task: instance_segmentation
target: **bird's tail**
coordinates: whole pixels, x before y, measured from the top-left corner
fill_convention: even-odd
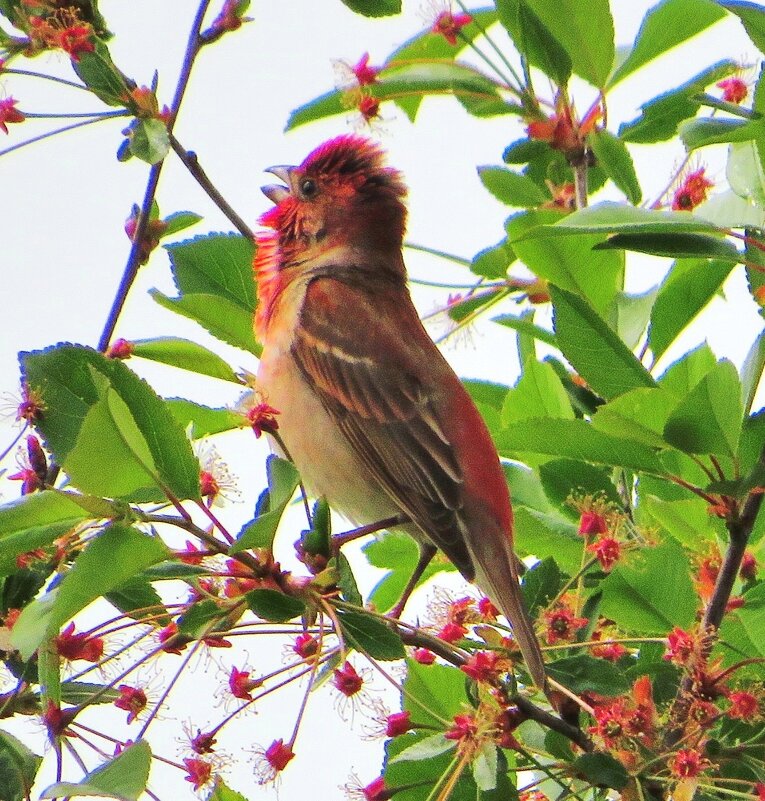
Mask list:
[[[480,538],[478,548],[472,548],[476,571],[476,583],[483,588],[511,624],[514,637],[519,646],[531,678],[537,687],[547,693],[549,688],[543,656],[521,592],[516,564],[516,557],[512,549],[509,538],[499,536]],[[504,542],[504,553],[496,553],[495,549],[481,548],[482,544]]]

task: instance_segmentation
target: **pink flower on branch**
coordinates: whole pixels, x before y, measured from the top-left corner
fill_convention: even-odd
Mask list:
[[[25,120],[25,115],[15,107],[19,102],[12,97],[8,97],[0,100],[0,129],[6,134],[8,134],[7,124],[20,123]]]
[[[462,29],[472,22],[472,17],[466,13],[459,13],[455,14],[448,10],[440,13],[434,22],[431,31],[436,34],[440,34],[449,44],[453,46],[457,44],[457,39]]]

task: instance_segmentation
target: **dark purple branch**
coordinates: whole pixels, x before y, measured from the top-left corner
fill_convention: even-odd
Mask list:
[[[122,278],[98,344],[98,348],[102,353],[107,350],[128,294],[140,267],[143,244],[149,221],[150,212],[155,196],[164,159],[151,167],[130,251]],[[201,0],[193,22],[167,124],[168,134],[172,134],[173,129],[188,83],[195,59],[202,45],[200,37],[201,26],[211,0]]]
[[[215,204],[224,214],[239,232],[248,239],[252,240],[254,236],[253,232],[239,215],[235,211],[212,183],[199,163],[197,155],[192,151],[186,150],[172,134],[169,140],[172,148],[192,176]]]
[[[723,621],[736,578],[739,572],[744,554],[763,501],[763,493],[753,490],[748,495],[742,507],[727,520],[729,542],[722,565],[716,580],[712,596],[707,606],[702,620],[701,631],[703,635],[716,633]],[[682,680],[670,714],[670,724],[665,741],[668,746],[673,746],[683,737],[684,727],[692,701],[693,677],[688,675]],[[705,635],[701,652],[702,658],[706,660],[711,653],[716,637]],[[765,448],[760,456],[759,465],[765,465]]]
[[[576,744],[586,752],[594,751],[593,743],[579,727],[569,724],[561,718],[537,706],[524,696],[520,695],[512,695],[509,699],[511,703],[516,705],[526,717],[537,722],[541,725],[559,733]],[[398,634],[403,644],[415,647],[420,647],[428,649],[456,667],[460,667],[467,661],[465,656],[457,652],[448,644],[438,638],[418,630],[399,628]]]

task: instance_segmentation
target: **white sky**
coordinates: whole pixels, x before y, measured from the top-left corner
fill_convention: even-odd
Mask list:
[[[133,202],[141,202],[148,166],[136,160],[120,165],[115,158],[125,121],[116,120],[64,135],[6,156],[0,162],[1,268],[0,314],[5,332],[0,339],[0,392],[18,391],[17,352],[65,341],[96,345],[130,247],[122,226]],[[297,163],[320,141],[349,129],[350,122],[339,117],[283,134],[289,110],[334,87],[333,58],[355,63],[366,49],[375,65],[422,27],[423,3],[404,0],[404,15],[384,20],[367,20],[350,12],[337,0],[297,0],[267,3],[254,1],[249,13],[256,20],[202,53],[197,63],[175,133],[184,146],[197,152],[203,168],[242,217],[252,224],[269,204],[258,188],[272,179],[261,171],[270,164]],[[391,107],[383,106],[384,130],[376,132],[390,153],[390,162],[405,172],[410,188],[410,240],[467,257],[500,239],[508,211],[483,189],[474,171],[477,164],[500,164],[503,147],[524,134],[516,116],[481,120],[467,116],[453,99],[426,100],[415,126]],[[170,101],[195,3],[188,0],[101,0],[101,8],[116,37],[110,45],[115,62],[141,84],[148,84],[156,68],[160,77],[160,103]],[[351,769],[367,783],[379,773],[380,746],[359,742],[359,719],[351,730],[337,719],[327,692],[318,693],[277,796],[283,801],[306,798],[336,798]],[[610,129],[636,116],[638,105],[725,57],[753,62],[758,56],[736,20],[728,19],[624,82],[608,99]],[[195,325],[157,306],[146,294],[154,286],[174,296],[166,255],[159,249],[138,276],[116,334],[131,339],[165,335],[184,336],[215,347],[237,368],[255,369],[253,357],[215,342]],[[740,267],[726,286],[726,299],[715,299],[707,315],[670,359],[707,336],[715,352],[740,364],[762,323],[746,294]],[[514,338],[510,331],[486,322],[473,333],[473,344],[447,349],[446,355],[461,375],[513,383],[517,372]],[[205,216],[187,235],[232,228],[172,156],[163,171],[158,198],[163,215],[188,208]],[[224,511],[231,529],[250,518],[253,498],[262,487],[263,444],[253,447],[252,437],[238,434],[221,436],[218,446],[238,476],[244,501]],[[0,82],[0,96],[13,95],[23,110],[39,112],[83,111],[100,108],[97,100],[54,84],[9,76]],[[129,365],[148,378],[161,395],[182,395],[214,406],[233,402],[238,394],[234,386],[134,360]],[[293,706],[286,696],[248,720],[226,746],[236,759],[244,746],[290,736]],[[631,148],[646,197],[656,196],[683,155],[681,146]],[[650,2],[643,0],[613,0],[618,45],[631,41]],[[463,282],[469,275],[440,260],[413,253],[406,256],[412,276]],[[669,262],[647,258],[631,261],[627,289],[641,292],[659,281]],[[253,799],[275,797],[274,789],[254,786],[249,764],[238,764],[229,771],[232,785]],[[50,123],[29,120],[0,139],[0,149],[51,127]],[[67,58],[53,54],[40,57],[28,66],[72,78]],[[199,683],[219,681],[220,676],[208,670],[208,682],[196,676],[187,686],[188,707],[172,714],[185,721],[200,697]],[[713,179],[724,180],[724,147],[699,155]],[[423,314],[444,303],[447,292],[415,291]],[[259,667],[280,660],[255,641],[250,647],[250,660]],[[281,558],[288,561],[300,520],[280,540]],[[573,93],[580,109],[590,106],[592,90],[578,85]],[[0,451],[15,430],[7,418],[0,422]],[[15,497],[18,485],[0,484],[0,500]],[[172,717],[165,722],[171,738],[181,735]],[[178,757],[176,744],[170,740],[164,752]],[[210,710],[210,722],[223,713]],[[154,789],[164,786],[158,773]]]

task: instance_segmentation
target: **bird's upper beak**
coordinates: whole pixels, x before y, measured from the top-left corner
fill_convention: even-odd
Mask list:
[[[271,184],[261,187],[261,191],[275,204],[277,205],[287,198],[292,194],[291,185],[291,174],[295,167],[283,165],[277,165],[265,169],[265,171],[274,175],[286,184],[286,186],[279,184]]]

